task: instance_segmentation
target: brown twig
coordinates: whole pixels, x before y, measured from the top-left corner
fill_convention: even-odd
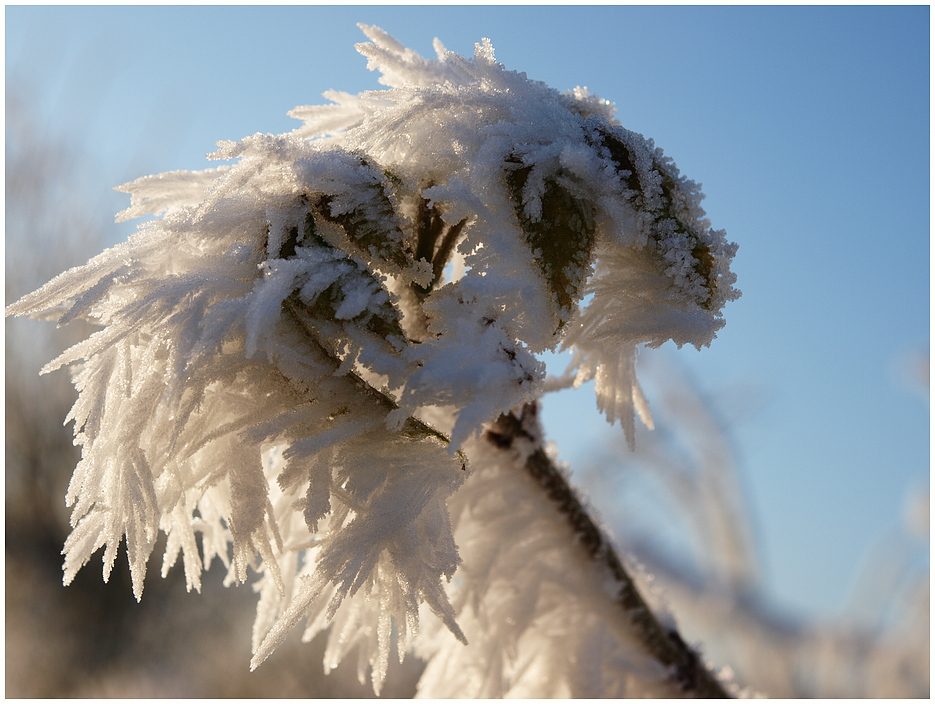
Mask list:
[[[623,610],[625,616],[647,650],[655,659],[672,670],[669,681],[682,695],[703,698],[731,698],[701,660],[699,654],[686,644],[676,629],[667,628],[661,624],[638,590],[633,580],[624,567],[610,542],[591,517],[573,489],[542,447],[537,403],[524,405],[519,418],[512,413],[504,414],[487,429],[485,439],[504,451],[512,448],[515,440],[521,438],[534,443],[535,449],[526,459],[524,467],[528,474],[543,490],[572,529],[582,547],[592,560],[606,567],[618,585],[616,600]]]

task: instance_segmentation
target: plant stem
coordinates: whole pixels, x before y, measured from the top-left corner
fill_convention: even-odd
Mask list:
[[[294,295],[283,301],[282,310],[299,326],[308,333],[309,340],[316,346],[322,357],[328,359],[335,371],[341,366],[342,360],[338,359],[321,343],[312,323],[314,317],[309,313],[306,305]],[[344,376],[362,396],[374,402],[386,412],[400,408],[391,396],[370,384],[354,371],[347,371]],[[403,434],[415,438],[433,437],[447,446],[450,442],[449,437],[428,424],[412,416],[408,416],[401,430]]]
[[[701,660],[699,654],[689,647],[675,629],[670,629],[661,624],[638,590],[606,536],[594,522],[574,490],[544,450],[537,402],[523,405],[519,418],[513,412],[501,415],[485,432],[486,439],[502,450],[512,449],[514,441],[521,438],[532,442],[535,448],[526,458],[524,469],[543,490],[571,527],[581,546],[592,560],[604,566],[612,575],[618,586],[616,601],[621,607],[627,620],[649,653],[672,671],[668,681],[681,695],[706,698],[731,698]]]

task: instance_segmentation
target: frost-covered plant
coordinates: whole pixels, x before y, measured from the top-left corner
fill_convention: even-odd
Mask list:
[[[181,556],[189,588],[199,589],[202,571],[216,556],[228,567],[231,584],[259,574],[254,667],[304,618],[307,639],[330,626],[326,670],[357,646],[361,679],[369,668],[379,691],[393,644],[402,655],[411,645],[430,662],[421,691],[482,696],[650,693],[669,682],[698,693],[718,689],[690,649],[649,610],[631,578],[545,453],[534,421],[536,400],[550,385],[538,353],[565,347],[575,353],[565,380],[576,385],[595,377],[599,406],[610,422],[620,421],[632,445],[635,415],[652,422],[633,370],[637,345],[708,345],[722,324],[721,308],[738,295],[728,266],[736,248],[704,220],[700,191],[648,140],[615,122],[612,105],[579,89],[563,94],[498,65],[486,40],[469,60],[436,45],[438,60],[425,60],[375,27],[362,27],[371,42],[358,46],[388,90],[324,94],[333,104],[293,110],[304,125],[293,132],[221,143],[213,158],[235,162],[202,172],[171,172],[130,182],[131,205],[119,218],[160,215],[120,244],[8,307],[7,314],[95,322],[102,329],[46,366],[46,372],[70,364],[80,396],[70,415],[83,454],[67,493],[74,529],[65,546],[65,583],[103,546],[105,580],[125,539],[137,598],[160,530],[167,536],[163,575]],[[578,557],[572,527],[587,548]],[[552,648],[526,646],[552,638]]]

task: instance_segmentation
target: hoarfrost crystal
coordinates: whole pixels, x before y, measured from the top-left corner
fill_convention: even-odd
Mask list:
[[[181,556],[189,588],[199,589],[202,570],[216,557],[228,566],[231,583],[258,572],[260,598],[254,636],[255,666],[305,617],[307,639],[333,623],[325,663],[329,668],[359,644],[379,691],[394,636],[401,654],[418,634],[422,603],[461,641],[465,598],[450,581],[462,559],[482,558],[485,541],[466,537],[459,557],[448,509],[478,501],[498,472],[470,468],[468,461],[490,463],[478,438],[486,423],[544,393],[546,372],[535,354],[562,346],[575,352],[567,378],[577,384],[596,376],[600,408],[632,438],[634,412],[651,423],[632,365],[639,344],[708,345],[722,324],[721,307],[736,296],[729,264],[736,247],[709,226],[699,205],[701,194],[651,142],[614,122],[612,106],[579,88],[564,95],[499,65],[487,40],[467,59],[436,45],[438,59],[425,60],[374,27],[361,27],[371,41],[357,47],[389,88],[355,95],[326,92],[333,104],[292,111],[304,124],[289,135],[254,135],[236,143],[221,143],[214,157],[236,163],[196,173],[174,171],[123,185],[132,202],[120,219],[159,215],[122,243],[11,305],[7,314],[96,322],[102,329],[45,367],[71,366],[79,396],[70,416],[83,454],[68,491],[74,529],[65,547],[65,583],[103,546],[105,580],[125,539],[136,593],[140,598],[147,562],[161,530],[168,536],[163,575]],[[600,628],[580,649],[635,671]],[[503,579],[466,566],[465,594],[485,595]],[[498,682],[477,689],[477,696],[548,691]],[[526,613],[526,627],[548,628],[549,615]],[[458,531],[471,536],[471,512],[459,508]],[[453,499],[467,477],[474,490]],[[603,691],[624,692],[621,679]],[[516,647],[522,628],[506,638]]]

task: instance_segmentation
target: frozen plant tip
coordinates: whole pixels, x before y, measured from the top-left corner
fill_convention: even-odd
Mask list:
[[[469,519],[484,512],[502,473],[503,457],[492,457],[481,433],[491,421],[539,398],[548,386],[538,353],[565,347],[575,354],[565,378],[576,385],[596,376],[599,406],[611,422],[620,420],[632,444],[635,414],[651,421],[633,370],[637,345],[708,345],[722,324],[721,308],[738,295],[729,265],[736,248],[704,220],[700,193],[650,141],[616,123],[612,105],[579,89],[563,94],[497,64],[489,41],[478,45],[472,60],[449,52],[436,40],[437,60],[425,60],[375,27],[361,27],[371,41],[357,46],[388,89],[353,95],[328,91],[329,105],[294,109],[303,126],[286,135],[256,134],[237,143],[221,143],[212,158],[234,161],[215,169],[145,177],[120,188],[132,197],[120,219],[157,215],[124,242],[7,307],[7,314],[94,322],[102,329],[49,364],[44,371],[70,365],[79,396],[70,415],[82,456],[67,492],[74,527],[65,548],[65,583],[102,547],[106,580],[122,539],[126,542],[136,596],[142,593],[146,567],[160,530],[167,536],[163,575],[182,557],[188,587],[199,590],[202,571],[216,557],[229,568],[228,582],[244,582],[253,569],[260,597],[254,631],[255,667],[304,619],[306,640],[330,626],[326,669],[358,646],[361,679],[369,666],[375,691],[380,691],[393,644],[402,656],[411,645],[443,669],[446,636],[460,649],[484,615],[499,577],[470,560],[498,564],[497,550]],[[592,666],[620,671],[600,693],[640,692],[635,682],[670,680],[673,674],[620,632],[606,629],[579,642],[582,658],[604,653]],[[523,688],[530,675],[509,675],[513,659],[476,696],[554,696],[564,689]],[[600,609],[579,598],[561,627],[593,623]],[[541,587],[521,621],[534,630],[557,606],[540,603]],[[505,654],[529,634],[519,627],[504,640],[477,639]],[[424,605],[446,630],[426,629]],[[539,563],[529,563],[536,584],[548,582]],[[513,492],[537,491],[517,478]],[[509,528],[501,515],[490,529]],[[463,560],[464,578],[451,581]]]

